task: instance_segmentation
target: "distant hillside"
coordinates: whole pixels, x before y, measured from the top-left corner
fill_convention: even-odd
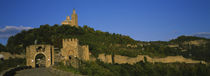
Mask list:
[[[210,39],[202,38],[203,37],[190,36],[180,36],[177,38],[169,41],[172,42],[177,42],[175,43],[180,42],[190,41],[197,40],[210,40]]]

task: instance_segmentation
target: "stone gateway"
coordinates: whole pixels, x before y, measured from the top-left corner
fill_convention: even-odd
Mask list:
[[[79,45],[79,40],[75,38],[71,38],[73,39],[63,39],[62,42],[62,47],[60,51],[61,55],[61,59],[60,60],[64,62],[65,65],[67,63],[73,66],[78,66],[78,61],[82,60],[83,61],[88,61],[89,59],[90,52],[89,51],[89,46],[87,45],[82,45],[84,46]],[[54,65],[54,46],[50,45],[31,45],[27,47],[26,48],[26,65],[29,66],[33,66],[31,67],[35,68],[37,64],[42,65],[46,66],[44,67],[50,67],[48,66]],[[43,58],[39,57],[42,56],[43,56]],[[42,59],[43,61],[40,60]]]
[[[45,61],[44,59],[45,63],[44,62],[45,66],[46,67],[50,67],[48,66],[54,65],[54,47],[51,45],[31,45],[27,47],[26,48],[26,65],[28,66],[32,66],[34,69],[36,66],[36,59],[37,55],[40,55],[41,54],[45,56]]]

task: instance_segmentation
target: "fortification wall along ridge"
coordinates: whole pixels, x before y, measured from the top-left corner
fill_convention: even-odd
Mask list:
[[[104,62],[105,63],[112,63],[112,56],[111,55],[99,54],[98,59]]]
[[[206,62],[204,61],[194,60],[186,58],[185,58],[182,56],[169,56],[162,58],[152,58],[147,55],[139,55],[136,57],[130,57],[118,55],[114,55],[113,59],[115,60],[112,60],[112,57],[109,57],[112,55],[99,54],[98,58],[96,58],[103,62],[108,63],[114,63],[112,62],[109,61],[115,61],[113,62],[119,64],[131,64],[131,65],[141,61],[145,62],[145,57],[147,61],[148,62],[153,63],[157,62],[164,63],[173,63],[177,62],[182,63],[201,63],[206,64]]]

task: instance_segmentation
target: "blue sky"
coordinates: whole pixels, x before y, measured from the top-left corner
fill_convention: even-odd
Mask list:
[[[56,24],[60,24],[65,18],[67,16],[72,14],[72,9],[75,8],[78,15],[78,22],[80,26],[87,25],[96,29],[96,30],[100,30],[113,33],[117,33],[125,35],[128,35],[136,40],[147,41],[158,41],[156,40],[167,41],[181,35],[191,35],[196,33],[205,32],[210,32],[210,0],[0,0],[0,43],[6,44],[6,41],[9,35],[13,35],[22,30],[27,30],[27,29],[39,27],[39,25],[48,24],[52,25]]]

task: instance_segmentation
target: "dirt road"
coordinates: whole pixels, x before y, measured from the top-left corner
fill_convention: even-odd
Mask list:
[[[56,76],[49,71],[51,69],[45,68],[35,68],[33,69],[29,69],[16,72],[16,75],[14,76]]]

